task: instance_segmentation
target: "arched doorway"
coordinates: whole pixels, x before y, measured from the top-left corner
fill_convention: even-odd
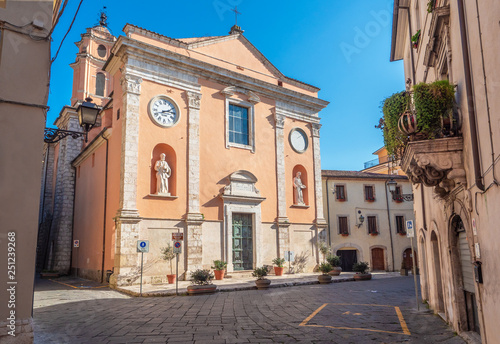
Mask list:
[[[431,234],[431,248],[432,260],[434,268],[434,277],[435,281],[434,288],[435,288],[433,304],[436,312],[443,312],[444,310],[443,285],[442,284],[441,269],[440,252],[438,239],[435,230]]]
[[[372,270],[385,270],[385,260],[384,249],[380,248],[374,248],[371,250],[372,262]]]
[[[413,271],[413,263],[412,250],[411,248],[407,248],[403,253],[403,261],[405,268]],[[415,256],[415,262],[417,269],[418,267],[418,259],[417,261],[418,256],[416,251],[414,252]]]

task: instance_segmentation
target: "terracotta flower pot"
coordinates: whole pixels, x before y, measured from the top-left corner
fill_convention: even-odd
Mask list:
[[[214,270],[215,279],[218,280],[223,280],[225,272],[225,270]]]
[[[212,284],[208,285],[191,285],[187,287],[187,291],[189,295],[209,294],[215,293],[217,290],[217,286]]]
[[[336,276],[340,275],[341,271],[342,273],[342,268],[340,267],[333,267],[333,268],[329,273],[330,276]]]
[[[257,279],[255,282],[257,289],[262,290],[268,289],[270,284],[271,284],[271,280],[263,278],[264,279]]]
[[[175,283],[176,277],[176,275],[174,274],[167,274],[168,283],[171,284]]]
[[[284,267],[274,267],[274,271],[276,276],[281,276],[283,275]]]
[[[318,276],[318,280],[320,284],[327,284],[331,283],[332,277],[329,275],[327,275],[323,274]]]
[[[361,273],[356,273],[353,277],[356,281],[367,280],[371,280],[372,276],[371,273],[359,274]]]

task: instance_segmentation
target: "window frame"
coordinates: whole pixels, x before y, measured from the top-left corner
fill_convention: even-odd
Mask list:
[[[367,230],[369,235],[373,235],[372,234],[376,235],[380,234],[378,223],[378,219],[377,215],[367,215],[366,222],[367,220]],[[375,228],[375,232],[371,231],[370,226],[370,218],[374,218]]]
[[[95,83],[95,90],[94,95],[98,97],[105,97],[106,89],[106,76],[104,72],[100,71],[98,71],[95,75],[96,80]],[[102,95],[98,94],[98,85],[99,75],[102,75],[103,80],[101,81],[103,82],[102,87]]]
[[[238,99],[230,98],[226,97],[225,104],[225,134],[226,148],[229,149],[232,147],[250,150],[253,154],[255,151],[255,141],[254,104]],[[247,108],[248,114],[248,145],[232,142],[230,142],[229,137],[229,125],[230,109],[230,105],[242,107]]]
[[[394,219],[395,223],[396,233],[402,235],[406,235],[406,222],[405,217],[404,215],[396,214],[395,215]],[[401,227],[402,231],[399,230],[398,225],[398,218],[402,218]]]
[[[365,202],[374,202],[376,199],[375,186],[372,184],[364,184],[363,187],[364,198]],[[367,188],[371,188],[372,192],[372,198],[369,198],[367,194]]]
[[[403,201],[403,197],[402,199],[403,191],[402,185],[397,184],[395,187],[395,190],[392,198],[394,199],[392,200],[398,203],[404,202]],[[399,189],[399,193],[398,191]]]
[[[337,215],[337,231],[338,235],[348,236],[350,235],[349,216],[347,215]],[[345,218],[346,220],[346,233],[343,233],[342,228],[341,230],[340,220],[341,218]],[[346,234],[348,235],[345,235]]]
[[[335,191],[335,200],[339,202],[343,202],[347,201],[347,195],[346,184],[336,184],[334,185]],[[343,192],[344,196],[343,198],[339,198],[338,187],[342,187],[343,188]]]

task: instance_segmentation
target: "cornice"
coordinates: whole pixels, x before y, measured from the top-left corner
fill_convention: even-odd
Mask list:
[[[98,136],[94,138],[94,140],[88,145],[85,148],[71,163],[73,167],[77,167],[84,161],[102,145],[112,134],[112,128],[104,128]]]

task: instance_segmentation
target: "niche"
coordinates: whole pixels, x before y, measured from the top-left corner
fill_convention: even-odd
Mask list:
[[[161,143],[156,145],[152,152],[150,168],[151,169],[150,186],[150,195],[167,196],[177,196],[176,179],[176,155],[174,149],[170,146],[166,144]],[[168,192],[170,195],[166,194],[158,193],[158,183],[157,172],[155,168],[158,161],[161,161],[161,155],[165,153],[165,160],[168,165],[170,169],[170,175],[168,178]]]
[[[309,206],[308,192],[309,188],[308,183],[308,178],[306,169],[301,165],[296,165],[293,169],[292,179],[293,193],[294,196],[293,201],[293,205],[298,206]],[[300,193],[298,185],[304,185],[301,189],[302,193],[302,200],[299,193]],[[297,175],[300,173],[300,176]],[[300,178],[300,183],[299,181]]]

